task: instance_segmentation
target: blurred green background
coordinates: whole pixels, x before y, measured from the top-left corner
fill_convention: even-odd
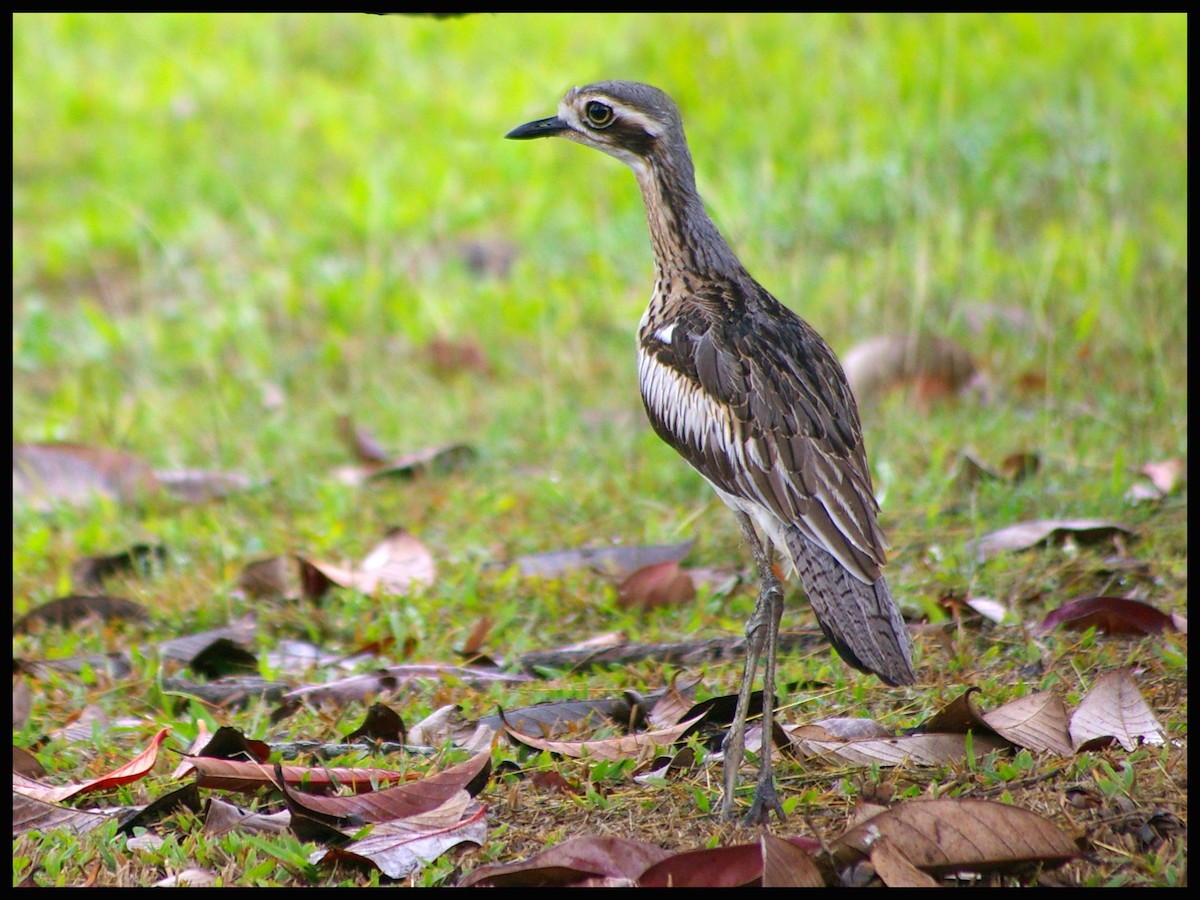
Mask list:
[[[697,534],[728,561],[738,538],[704,485],[645,427],[636,390],[632,335],[651,288],[651,259],[636,182],[622,165],[562,142],[504,142],[509,127],[551,113],[567,87],[609,77],[648,81],[672,93],[683,111],[704,200],[755,277],[817,326],[839,352],[871,334],[932,332],[959,341],[994,378],[993,403],[922,413],[897,400],[864,410],[868,446],[894,545],[958,537],[1029,514],[1120,514],[1124,490],[1142,462],[1186,454],[1187,21],[1180,15],[348,15],[15,15],[13,21],[14,440],[63,440],[133,449],[158,466],[228,467],[276,480],[275,507],[293,520],[291,542],[343,546],[346,518],[373,532],[378,519],[418,523],[451,558],[601,539],[662,540]],[[333,424],[345,412],[398,452],[448,440],[469,440],[484,453],[480,468],[433,496],[365,497],[329,483],[329,468],[347,459]],[[965,446],[1040,452],[1049,463],[1037,487],[999,493],[964,513],[946,492],[946,465]],[[249,513],[244,526],[221,525],[221,553],[236,557],[285,539]],[[108,514],[105,543],[171,525]],[[451,342],[448,362],[429,342]]]

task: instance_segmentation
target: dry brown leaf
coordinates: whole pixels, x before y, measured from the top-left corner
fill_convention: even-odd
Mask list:
[[[760,837],[762,857],[762,888],[812,888],[827,886],[810,853],[797,844],[795,839],[790,840],[764,831]],[[820,849],[819,842],[812,841],[816,846],[813,851]]]
[[[654,864],[672,854],[668,851],[649,843],[614,837],[591,835],[569,839],[530,858],[516,862],[485,865],[465,874],[458,885],[464,887],[475,885],[496,887],[563,886],[579,882],[590,876],[610,877],[628,880],[637,878]]]
[[[655,727],[668,727],[680,721],[695,704],[694,699],[697,687],[703,678],[699,674],[691,678],[683,676],[682,671],[676,671],[672,676],[670,684],[646,715],[649,723]]]
[[[892,388],[903,385],[912,386],[917,402],[925,403],[951,396],[971,385],[977,374],[977,367],[971,356],[956,343],[948,339],[927,335],[917,336],[880,336],[860,342],[842,355],[842,365],[855,396],[862,402],[880,396]]]
[[[791,741],[786,750],[802,758],[825,757],[856,765],[902,766],[933,766],[959,762],[967,758],[968,734],[918,734],[882,739],[828,740],[805,730],[814,726],[784,726],[783,730],[788,734]],[[968,738],[974,757],[979,758],[995,750],[1007,748],[1009,743],[994,735],[976,733]]]
[[[523,576],[548,578],[557,576],[569,571],[584,569],[596,571],[615,577],[623,577],[647,566],[670,561],[680,562],[692,548],[694,541],[689,540],[678,544],[653,546],[609,546],[568,549],[518,557],[508,562],[493,564],[489,567],[506,568],[516,565]]]
[[[233,830],[245,831],[249,833],[282,834],[288,831],[292,815],[287,809],[269,814],[243,809],[216,796],[207,798],[207,810],[204,821],[203,834],[208,837],[215,837]]]
[[[1052,692],[1036,692],[1008,703],[982,716],[983,721],[1000,735],[1020,747],[1039,752],[1051,752],[1064,756],[1072,756],[1074,751],[1069,733],[1066,707],[1060,698]]]
[[[505,724],[503,729],[514,740],[527,746],[573,758],[585,757],[608,760],[631,759],[645,760],[653,757],[658,748],[669,747],[703,717],[697,716],[669,728],[604,739],[573,741],[546,739],[523,733]]]
[[[1115,738],[1127,752],[1134,750],[1140,742],[1157,745],[1164,743],[1166,739],[1165,731],[1145,701],[1127,668],[1105,674],[1097,680],[1071,717],[1069,727],[1071,741],[1077,750],[1092,741]]]
[[[887,887],[897,888],[901,887],[920,888],[940,887],[940,883],[914,865],[902,851],[888,838],[881,836],[870,845],[870,859],[876,873]]]
[[[256,487],[256,483],[248,476],[238,472],[191,469],[183,470],[155,470],[154,474],[158,482],[170,495],[183,502],[197,504],[221,498]]]
[[[408,779],[409,775],[388,770],[358,767],[283,766],[282,775],[287,784],[299,790],[315,792],[329,791],[339,787],[346,787],[358,792],[374,790],[378,783],[394,783]],[[182,768],[186,766],[197,773],[196,784],[202,787],[240,792],[251,792],[266,787],[276,787],[276,781],[270,767],[261,763],[200,757],[190,757],[180,767],[186,776],[189,769]]]
[[[1174,489],[1186,480],[1186,463],[1182,459],[1172,458],[1159,462],[1151,462],[1146,464],[1140,469],[1140,473],[1148,477],[1155,487],[1164,495],[1170,494]]]
[[[106,789],[138,781],[147,775],[156,763],[159,747],[172,729],[165,727],[157,732],[146,748],[128,762],[102,776],[74,784],[54,787],[36,782],[13,774],[13,792],[50,803],[56,803],[91,791]]]
[[[126,619],[144,622],[150,620],[149,611],[144,607],[131,601],[106,595],[70,595],[44,603],[20,617],[13,625],[13,632],[26,633],[35,622],[66,627],[91,617],[100,622],[116,619]]]
[[[61,806],[26,794],[18,790],[14,782],[12,805],[12,830],[14,838],[31,830],[46,832],[58,829],[63,829],[73,834],[83,834],[104,824],[119,811],[113,810],[108,812],[79,810]]]
[[[966,543],[967,552],[978,562],[983,562],[1000,554],[1028,549],[1054,539],[1072,538],[1081,543],[1089,543],[1112,538],[1118,535],[1132,536],[1133,532],[1128,528],[1108,520],[1040,520],[1024,522],[991,532]]]
[[[357,590],[366,595],[379,591],[392,594],[406,594],[416,589],[429,586],[435,580],[435,565],[431,553],[415,536],[402,528],[392,528],[381,543],[371,550],[359,565],[349,568],[302,557],[303,564],[317,570],[322,576],[338,586]]]
[[[869,854],[873,843],[885,837],[916,867],[933,874],[959,870],[1002,870],[1037,862],[1050,866],[1058,865],[1079,855],[1075,841],[1052,822],[1026,809],[989,801],[972,799],[909,800],[853,828],[833,843],[831,850],[840,865],[848,865]]]
[[[618,605],[622,608],[649,609],[684,605],[695,598],[696,588],[689,574],[681,569],[677,561],[668,561],[641,568],[629,575],[618,587]]]
[[[1033,629],[1035,634],[1043,634],[1061,626],[1077,630],[1084,630],[1094,627],[1102,633],[1117,634],[1154,635],[1166,630],[1177,630],[1177,623],[1172,617],[1139,600],[1108,596],[1095,596],[1075,599],[1067,602],[1050,612],[1040,624]]]
[[[89,504],[99,497],[105,497],[123,503],[136,503],[161,489],[151,465],[139,457],[122,451],[64,443],[50,444],[13,444],[13,506],[26,506],[39,511],[48,511],[56,506]]]
[[[318,851],[309,858],[313,863],[331,863],[337,861],[357,861],[373,864],[388,878],[397,879],[410,876],[454,847],[465,842],[482,846],[487,840],[487,824],[483,805],[470,801],[465,791],[461,792],[438,810],[432,811],[424,817],[415,816],[406,820],[390,821],[376,825],[367,837],[324,851]]]
[[[649,867],[637,879],[638,886],[645,888],[733,888],[757,884],[762,877],[764,851],[759,843],[718,846],[675,853]]]

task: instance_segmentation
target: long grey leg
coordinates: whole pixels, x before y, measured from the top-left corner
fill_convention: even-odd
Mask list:
[[[754,612],[746,625],[747,654],[733,723],[724,741],[724,796],[720,815],[727,820],[733,818],[734,798],[740,766],[744,757],[746,720],[756,672],[765,645],[766,653],[763,699],[763,744],[760,754],[760,771],[751,807],[745,820],[748,825],[766,822],[772,809],[783,820],[782,806],[775,790],[771,761],[776,655],[783,604],[782,588],[771,567],[771,545],[764,549],[748,515],[738,512],[737,518],[745,539],[749,545],[759,574],[760,588]]]

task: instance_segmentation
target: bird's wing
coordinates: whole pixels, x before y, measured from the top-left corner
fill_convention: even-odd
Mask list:
[[[763,302],[734,308],[717,295],[677,307],[665,320],[649,322],[641,334],[639,366],[643,399],[654,430],[715,486],[729,494],[762,505],[783,523],[792,525],[829,552],[862,582],[875,583],[886,558],[886,542],[877,522],[878,506],[873,494],[856,405],[837,358],[816,331],[755,284]]]

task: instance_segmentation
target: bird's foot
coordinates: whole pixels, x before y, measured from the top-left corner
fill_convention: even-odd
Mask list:
[[[764,781],[760,779],[756,786],[750,807],[742,821],[745,826],[752,826],[765,825],[769,823],[771,811],[775,813],[781,823],[787,821],[781,801],[777,793],[773,778],[769,778]]]
[[[764,781],[760,780],[756,786],[749,810],[740,819],[741,824],[748,827],[754,827],[768,824],[773,811],[781,824],[787,820],[781,801],[776,790],[773,778]],[[739,817],[735,806],[732,792],[725,792],[719,814],[719,820],[726,822],[738,821]]]

